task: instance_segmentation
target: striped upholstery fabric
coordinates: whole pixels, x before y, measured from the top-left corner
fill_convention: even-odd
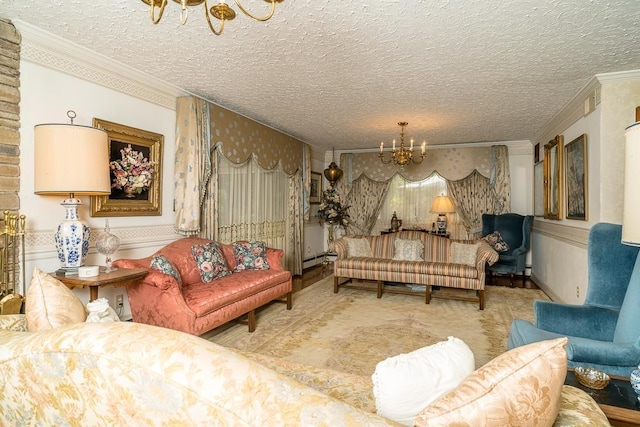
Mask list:
[[[484,290],[485,280],[485,263],[493,264],[498,260],[499,254],[484,241],[480,241],[480,247],[478,248],[476,265],[472,267],[462,264],[456,264],[450,263],[450,249],[452,240],[427,233],[416,231],[403,231],[396,233],[392,233],[379,236],[357,236],[367,238],[371,244],[372,252],[372,257],[356,257],[348,258],[346,242],[341,238],[334,242],[334,249],[338,255],[334,265],[334,280],[336,284],[340,278],[350,278],[426,285],[475,290]],[[396,239],[420,239],[424,245],[424,261],[403,261],[393,260]],[[467,241],[463,243],[477,243],[474,241]]]

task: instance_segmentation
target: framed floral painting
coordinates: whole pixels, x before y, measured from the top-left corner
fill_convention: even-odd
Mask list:
[[[105,196],[91,196],[91,216],[98,217],[129,216],[150,216],[161,215],[162,163],[162,148],[164,139],[163,135],[99,119],[94,117],[93,126],[106,131],[108,135],[110,166],[111,195]]]

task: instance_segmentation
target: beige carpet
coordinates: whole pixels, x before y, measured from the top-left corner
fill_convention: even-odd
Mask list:
[[[328,277],[294,294],[292,311],[287,311],[283,304],[273,304],[257,311],[257,330],[249,334],[245,325],[237,324],[221,332],[215,331],[202,336],[220,345],[282,358],[298,362],[361,375],[370,375],[380,360],[444,340],[449,336],[455,336],[465,341],[473,351],[478,367],[505,351],[510,322],[515,318],[533,320],[532,304],[535,299],[549,300],[541,290],[489,286],[486,290],[485,310],[480,311],[476,303],[437,299],[433,299],[429,305],[424,303],[424,296],[385,294],[377,300],[375,292],[343,289],[337,294],[333,293],[333,277]]]

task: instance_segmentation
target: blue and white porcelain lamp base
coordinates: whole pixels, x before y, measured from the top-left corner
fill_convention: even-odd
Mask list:
[[[55,242],[61,269],[67,272],[77,272],[79,267],[84,266],[89,247],[90,231],[89,227],[80,220],[78,214],[78,206],[83,204],[80,200],[72,196],[64,201],[60,204],[66,208],[66,215],[64,221],[60,223],[55,234]]]

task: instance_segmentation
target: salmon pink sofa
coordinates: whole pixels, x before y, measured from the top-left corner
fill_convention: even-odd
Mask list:
[[[134,322],[164,327],[196,335],[200,335],[231,320],[240,318],[248,324],[249,332],[253,332],[256,326],[255,309],[275,300],[286,303],[287,309],[291,309],[292,277],[291,273],[282,267],[281,260],[284,254],[282,250],[266,247],[266,259],[269,269],[247,269],[236,272],[236,261],[233,244],[218,243],[227,265],[231,273],[223,277],[219,277],[207,282],[203,282],[202,274],[191,248],[197,245],[207,245],[213,241],[199,238],[183,238],[167,245],[149,257],[141,259],[122,259],[114,261],[113,266],[125,268],[144,268],[149,270],[149,274],[138,283],[127,287],[127,294]],[[162,254],[177,269],[176,277],[151,268],[152,259]]]

